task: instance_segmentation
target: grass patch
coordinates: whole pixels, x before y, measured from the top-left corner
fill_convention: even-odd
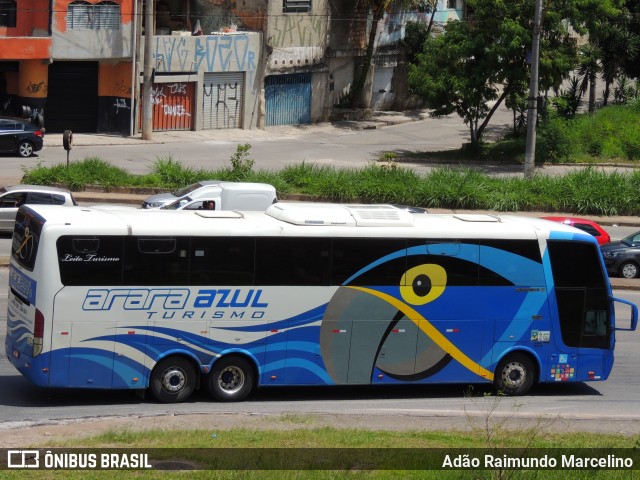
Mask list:
[[[489,176],[469,168],[440,167],[421,175],[410,169],[379,167],[376,163],[360,169],[339,169],[305,163],[285,167],[282,171],[247,171],[244,181],[268,183],[274,185],[280,197],[290,194],[300,194],[322,201],[338,202],[391,203],[433,208],[461,209],[517,212],[522,211],[568,212],[584,215],[640,215],[640,172],[628,173],[607,173],[595,167],[588,167],[557,177],[538,175],[531,179]],[[154,163],[152,173],[145,175],[132,175],[99,159],[90,158],[67,166],[59,165],[50,168],[36,167],[26,172],[22,182],[45,185],[62,185],[76,191],[87,185],[101,186],[107,190],[116,186],[127,187],[148,187],[171,190],[205,179],[236,180],[231,168],[210,171],[190,169],[171,159],[159,159]]]

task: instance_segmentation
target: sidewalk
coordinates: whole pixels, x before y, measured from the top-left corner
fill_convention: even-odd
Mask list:
[[[305,125],[292,125],[272,126],[267,129],[254,129],[250,130],[234,129],[187,131],[154,131],[151,135],[151,140],[142,140],[142,133],[132,136],[124,136],[116,134],[82,133],[73,133],[72,146],[93,146],[155,144],[160,144],[180,142],[194,142],[208,140],[245,141],[252,138],[271,138],[289,134],[293,131],[297,131],[318,128],[334,128],[357,130],[369,130],[381,128],[387,126],[423,120],[429,117],[428,110],[410,110],[401,112],[387,111],[371,111],[364,114],[360,112],[354,112],[352,118],[348,118],[350,114],[344,114],[348,119]],[[45,140],[47,147],[63,147],[63,133],[46,133]]]

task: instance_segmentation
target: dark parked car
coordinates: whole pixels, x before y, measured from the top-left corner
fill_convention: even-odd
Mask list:
[[[12,118],[8,117],[0,117],[0,153],[13,153],[25,158],[30,156],[35,152],[43,149],[44,128],[38,126],[25,119]]]
[[[612,242],[601,247],[602,252],[605,265],[609,274],[614,275],[619,275],[625,278],[635,278],[639,276],[640,272],[640,231],[628,236],[617,242]]]

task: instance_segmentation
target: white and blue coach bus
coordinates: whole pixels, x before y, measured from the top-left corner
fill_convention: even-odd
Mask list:
[[[14,230],[10,270],[6,351],[14,367],[38,386],[55,387],[149,390],[160,402],[184,402],[197,388],[206,388],[217,401],[240,401],[257,387],[360,384],[487,383],[508,394],[523,395],[536,383],[606,380],[613,367],[616,327],[614,301],[630,304],[631,321],[626,330],[637,328],[637,306],[614,297],[595,238],[583,232],[557,223],[531,218],[496,215],[417,215],[388,205],[349,205],[277,203],[264,212],[96,210],[80,207],[27,206],[19,209]]]

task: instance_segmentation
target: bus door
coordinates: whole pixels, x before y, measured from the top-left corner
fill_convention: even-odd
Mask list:
[[[558,321],[553,340],[557,350],[551,353],[551,370],[545,374],[549,380],[558,382],[606,379],[612,367],[613,359],[614,334],[612,328],[612,312],[606,273],[601,264],[600,253],[595,243],[557,240],[548,240],[548,249],[556,300]]]

